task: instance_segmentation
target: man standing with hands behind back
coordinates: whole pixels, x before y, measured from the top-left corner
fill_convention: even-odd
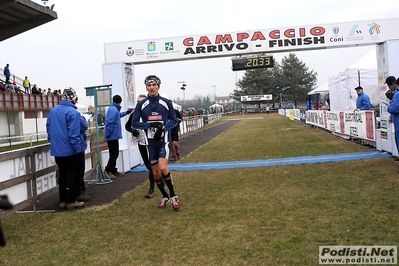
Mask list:
[[[168,169],[169,145],[171,138],[171,130],[178,124],[173,106],[171,101],[165,98],[160,96],[158,92],[160,88],[161,81],[156,75],[151,75],[146,77],[144,82],[149,96],[137,103],[133,116],[132,125],[132,129],[144,130],[146,142],[148,146],[148,154],[155,181],[163,196],[158,208],[164,208],[168,202],[171,202],[173,209],[177,211],[180,207],[179,200],[175,193],[172,176]],[[161,179],[162,177],[169,190],[169,195],[162,184]]]
[[[70,88],[64,90],[62,99],[59,105],[51,109],[48,115],[46,123],[46,127],[49,143],[50,141],[50,155],[54,156],[59,170],[59,186],[60,208],[65,208],[72,209],[84,206],[84,202],[80,202],[76,200],[75,187],[75,179],[78,154],[82,152],[80,133],[81,127],[81,116],[75,105],[78,99],[77,95],[74,89]]]
[[[109,158],[105,171],[109,178],[114,179],[118,176],[124,176],[124,173],[118,172],[116,166],[116,162],[118,158],[119,154],[119,139],[122,139],[121,118],[128,114],[133,110],[129,109],[123,112],[120,112],[121,107],[122,99],[120,95],[114,95],[112,104],[107,111],[105,119],[104,139],[107,143],[109,151]]]

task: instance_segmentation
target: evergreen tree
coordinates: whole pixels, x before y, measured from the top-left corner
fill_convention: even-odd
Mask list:
[[[301,101],[304,102],[307,97],[307,93],[312,90],[315,86],[317,82],[317,74],[313,70],[309,72],[309,68],[301,61],[298,58],[295,54],[289,53],[288,58],[286,55],[282,60],[281,65],[282,75],[280,81],[280,86],[282,95],[293,102],[295,106]]]
[[[237,86],[239,89],[234,90],[230,96],[239,101],[243,95],[259,95],[272,94],[273,98],[273,107],[275,101],[279,102],[281,97],[291,102],[296,106],[301,101],[305,101],[307,97],[307,93],[313,89],[317,82],[317,74],[313,70],[309,72],[309,68],[292,53],[282,59],[281,65],[275,62],[273,68],[267,68],[248,70],[245,73],[242,79],[237,82]]]

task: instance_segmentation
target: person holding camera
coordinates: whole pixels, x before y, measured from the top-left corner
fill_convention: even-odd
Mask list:
[[[133,116],[131,129],[144,130],[144,141],[147,146],[148,152],[148,157],[151,164],[151,168],[154,176],[155,182],[163,197],[158,208],[165,208],[170,201],[174,210],[179,210],[180,206],[177,194],[175,194],[172,176],[168,168],[169,148],[169,144],[171,140],[171,129],[177,126],[178,123],[174,109],[171,101],[159,95],[159,91],[161,82],[159,78],[154,75],[146,76],[144,83],[149,96],[137,103]],[[161,180],[162,178],[169,190],[169,195],[166,191]]]

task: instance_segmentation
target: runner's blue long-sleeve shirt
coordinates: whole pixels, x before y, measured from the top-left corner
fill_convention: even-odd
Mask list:
[[[148,145],[155,145],[159,143],[154,140],[153,136],[155,132],[155,129],[150,127],[150,124],[154,122],[159,122],[163,123],[165,131],[164,138],[164,142],[169,142],[171,139],[171,135],[170,130],[175,127],[178,123],[174,109],[171,101],[159,95],[154,97],[148,97],[138,103],[135,108],[132,121],[132,129],[145,130],[147,142]]]

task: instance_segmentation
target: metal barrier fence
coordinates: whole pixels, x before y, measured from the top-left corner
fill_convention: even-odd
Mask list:
[[[0,210],[0,218],[32,206],[32,211],[35,211],[35,204],[40,200],[58,191],[58,168],[53,157],[50,154],[50,144],[37,145],[38,146],[1,153],[0,160],[0,169],[2,169],[2,174],[0,177],[0,195],[8,195],[10,202],[14,203],[14,208],[10,210]],[[222,114],[215,114],[186,119],[184,119],[180,125],[180,135],[182,138],[199,129],[220,119]],[[90,143],[86,152],[86,164],[85,169],[89,169],[85,174],[86,181],[92,174],[95,163],[93,159],[96,152],[96,145],[92,144],[92,136],[88,137]],[[100,148],[106,149],[106,146]]]

